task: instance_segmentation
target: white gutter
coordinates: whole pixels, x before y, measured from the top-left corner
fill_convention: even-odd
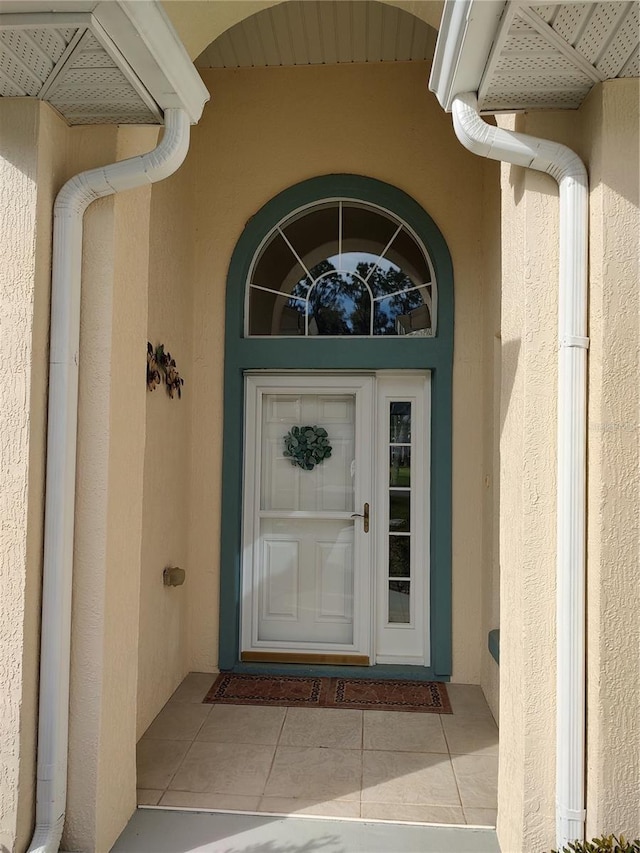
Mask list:
[[[125,190],[159,181],[173,174],[183,162],[189,147],[190,121],[184,109],[167,109],[165,113],[164,135],[159,145],[149,153],[78,174],[62,187],[55,202],[53,240],[50,357],[44,550],[40,677],[36,826],[28,853],[57,853],[62,835],[66,808],[71,614],[78,398],[78,375],[83,222],[84,212],[94,200]]]
[[[447,112],[451,111],[453,99],[457,93],[477,90],[484,73],[497,29],[507,6],[507,0],[446,0],[444,7],[430,77],[429,87],[436,95],[441,105]]]
[[[558,396],[557,519],[557,695],[556,758],[556,841],[559,850],[569,842],[584,839],[585,667],[585,572],[586,452],[587,306],[588,180],[584,164],[572,150],[558,143],[490,126],[479,117],[475,93],[458,94],[453,100],[452,111],[455,131],[460,141],[467,149],[481,156],[545,172],[558,181],[560,200],[559,350]]]

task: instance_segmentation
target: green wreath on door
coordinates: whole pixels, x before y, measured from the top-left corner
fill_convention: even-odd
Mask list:
[[[327,430],[316,425],[308,426],[294,426],[284,437],[284,457],[289,458],[292,465],[300,467],[304,470],[311,471],[314,467],[330,457],[332,453],[332,448],[329,442]]]

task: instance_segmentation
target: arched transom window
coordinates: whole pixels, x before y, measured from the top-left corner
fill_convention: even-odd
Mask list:
[[[290,214],[271,230],[262,243],[250,268],[247,292],[248,306],[245,334],[252,336],[418,336],[431,337],[436,333],[436,285],[432,263],[420,239],[408,225],[389,211],[368,203],[338,198],[319,202]]]

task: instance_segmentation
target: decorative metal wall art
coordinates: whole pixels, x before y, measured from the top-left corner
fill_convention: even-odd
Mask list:
[[[175,362],[170,353],[166,352],[163,344],[158,345],[155,350],[149,341],[147,347],[147,387],[151,391],[164,380],[168,394],[172,399],[176,392],[179,399],[181,395],[181,387],[185,382],[180,376]]]

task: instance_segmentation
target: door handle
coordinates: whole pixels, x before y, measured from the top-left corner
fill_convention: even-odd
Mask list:
[[[364,532],[367,533],[369,532],[369,503],[365,502],[363,512],[362,514],[356,513],[351,514],[351,518],[363,518],[364,522]]]

